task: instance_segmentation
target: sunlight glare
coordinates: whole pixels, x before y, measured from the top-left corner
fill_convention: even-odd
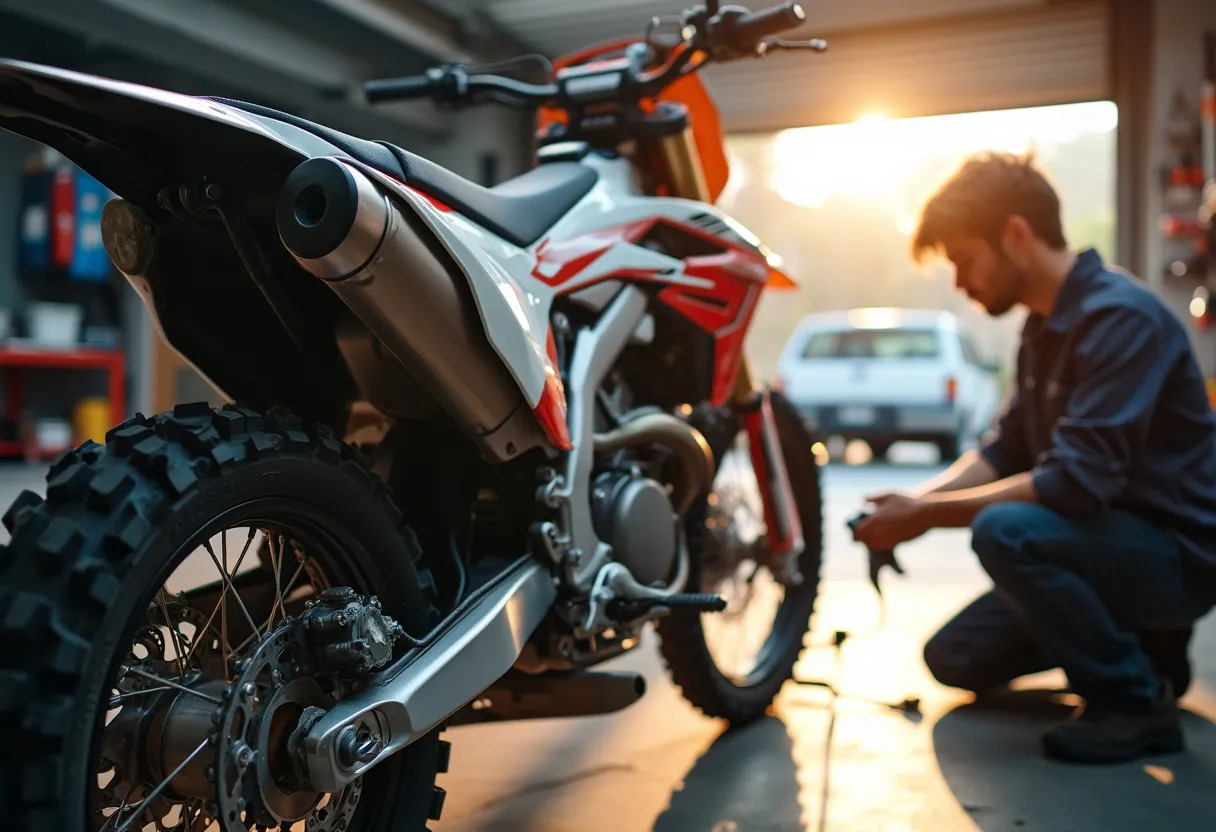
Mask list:
[[[1118,120],[1117,107],[1109,100],[1079,104],[891,120],[881,113],[868,113],[852,123],[788,129],[775,134],[769,184],[785,201],[807,208],[820,208],[835,195],[869,197],[900,193],[925,159],[954,159],[982,149],[1023,153],[1046,144],[1064,142],[1088,132],[1113,132]]]
[[[898,308],[878,307],[854,309],[850,311],[849,316],[850,325],[859,329],[887,329],[899,326],[903,320],[903,310]]]
[[[1158,782],[1164,785],[1172,785],[1175,781],[1175,776],[1171,769],[1163,766],[1155,765],[1143,765],[1144,772]]]

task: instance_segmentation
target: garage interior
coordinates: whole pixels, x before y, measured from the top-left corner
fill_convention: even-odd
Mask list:
[[[870,633],[878,611],[861,550],[850,539],[844,523],[873,489],[918,483],[925,471],[916,460],[902,467],[828,466],[824,586],[801,675],[829,679],[853,698],[790,685],[770,717],[742,732],[728,732],[682,703],[651,650],[622,660],[653,683],[644,701],[622,713],[583,721],[456,727],[447,808],[435,830],[882,830],[1200,830],[1216,828],[1216,625],[1201,623],[1194,646],[1197,681],[1185,701],[1190,750],[1169,762],[1064,771],[1035,755],[1038,730],[1069,707],[1062,673],[1046,674],[1013,693],[1009,712],[989,712],[931,681],[920,661],[922,640],[986,581],[962,533],[942,532],[911,543],[901,555],[910,575],[885,579],[886,624]],[[729,136],[742,138],[798,128],[852,123],[870,112],[898,119],[1110,101],[1118,110],[1113,171],[1115,250],[1102,253],[1160,293],[1186,324],[1216,403],[1216,333],[1207,301],[1216,273],[1198,217],[1204,178],[1198,143],[1207,33],[1216,33],[1216,1],[1197,0],[809,0],[803,36],[827,38],[829,51],[714,67],[703,74]],[[222,95],[279,108],[356,135],[392,141],[484,185],[496,185],[532,167],[533,118],[496,106],[453,114],[421,103],[368,106],[359,95],[363,80],[418,73],[439,63],[485,64],[536,51],[552,58],[592,43],[637,35],[652,16],[677,15],[687,4],[676,0],[140,0],[0,0],[0,57],[38,62],[190,94]],[[179,401],[224,400],[163,343],[123,278],[85,253],[100,194],[62,159],[33,143],[0,132],[0,372],[5,380],[0,439],[0,497],[6,503],[45,474],[45,462],[67,446],[99,435],[127,414],[161,412]],[[55,250],[57,211],[67,211],[78,225],[67,253]],[[55,183],[76,182],[77,206],[56,204]],[[798,276],[811,312],[818,275]],[[890,706],[910,695],[922,701],[917,715]],[[830,646],[837,631],[854,633],[840,648]]]

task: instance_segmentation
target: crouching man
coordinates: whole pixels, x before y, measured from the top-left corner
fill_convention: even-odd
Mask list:
[[[1182,324],[1156,296],[1123,273],[1108,268],[1095,250],[1070,251],[1062,234],[1058,196],[1028,158],[983,153],[967,161],[925,205],[913,253],[942,253],[955,266],[957,287],[995,317],[1021,305],[1028,311],[1017,361],[1016,387],[1008,407],[980,448],[911,494],[873,494],[874,512],[853,531],[857,539],[875,549],[891,547],[939,527],[971,527],[973,549],[995,585],[946,625],[924,648],[928,667],[943,684],[983,693],[1026,674],[1061,666],[1085,707],[1043,736],[1045,752],[1059,758],[1092,762],[1128,760],[1143,754],[1176,751],[1184,747],[1176,700],[1191,682],[1186,650],[1192,624],[1216,603],[1216,425],[1201,374]]]

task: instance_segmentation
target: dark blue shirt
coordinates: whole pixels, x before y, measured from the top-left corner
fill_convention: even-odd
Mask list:
[[[1096,250],[1082,252],[1061,288],[1049,317],[1031,313],[1024,327],[1017,364],[1016,390],[996,428],[982,443],[981,452],[1002,478],[1030,470],[1040,503],[1063,514],[1077,517],[1109,508],[1131,511],[1176,535],[1195,579],[1216,592],[1216,423],[1203,379],[1182,323],[1158,297],[1125,274],[1106,267]]]

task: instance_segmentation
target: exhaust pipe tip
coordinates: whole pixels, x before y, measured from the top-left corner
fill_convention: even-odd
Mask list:
[[[347,166],[329,158],[314,158],[301,163],[288,177],[280,192],[276,213],[277,228],[284,244],[295,256],[305,259],[319,259],[335,252],[348,237],[354,227],[359,205],[359,189],[353,174]]]
[[[290,253],[307,269],[322,279],[331,281],[344,279],[360,271],[373,259],[385,235],[389,220],[389,204],[386,196],[378,190],[371,180],[353,167],[331,157],[319,157],[302,162],[288,177],[280,191],[276,212],[276,223],[281,240]]]

